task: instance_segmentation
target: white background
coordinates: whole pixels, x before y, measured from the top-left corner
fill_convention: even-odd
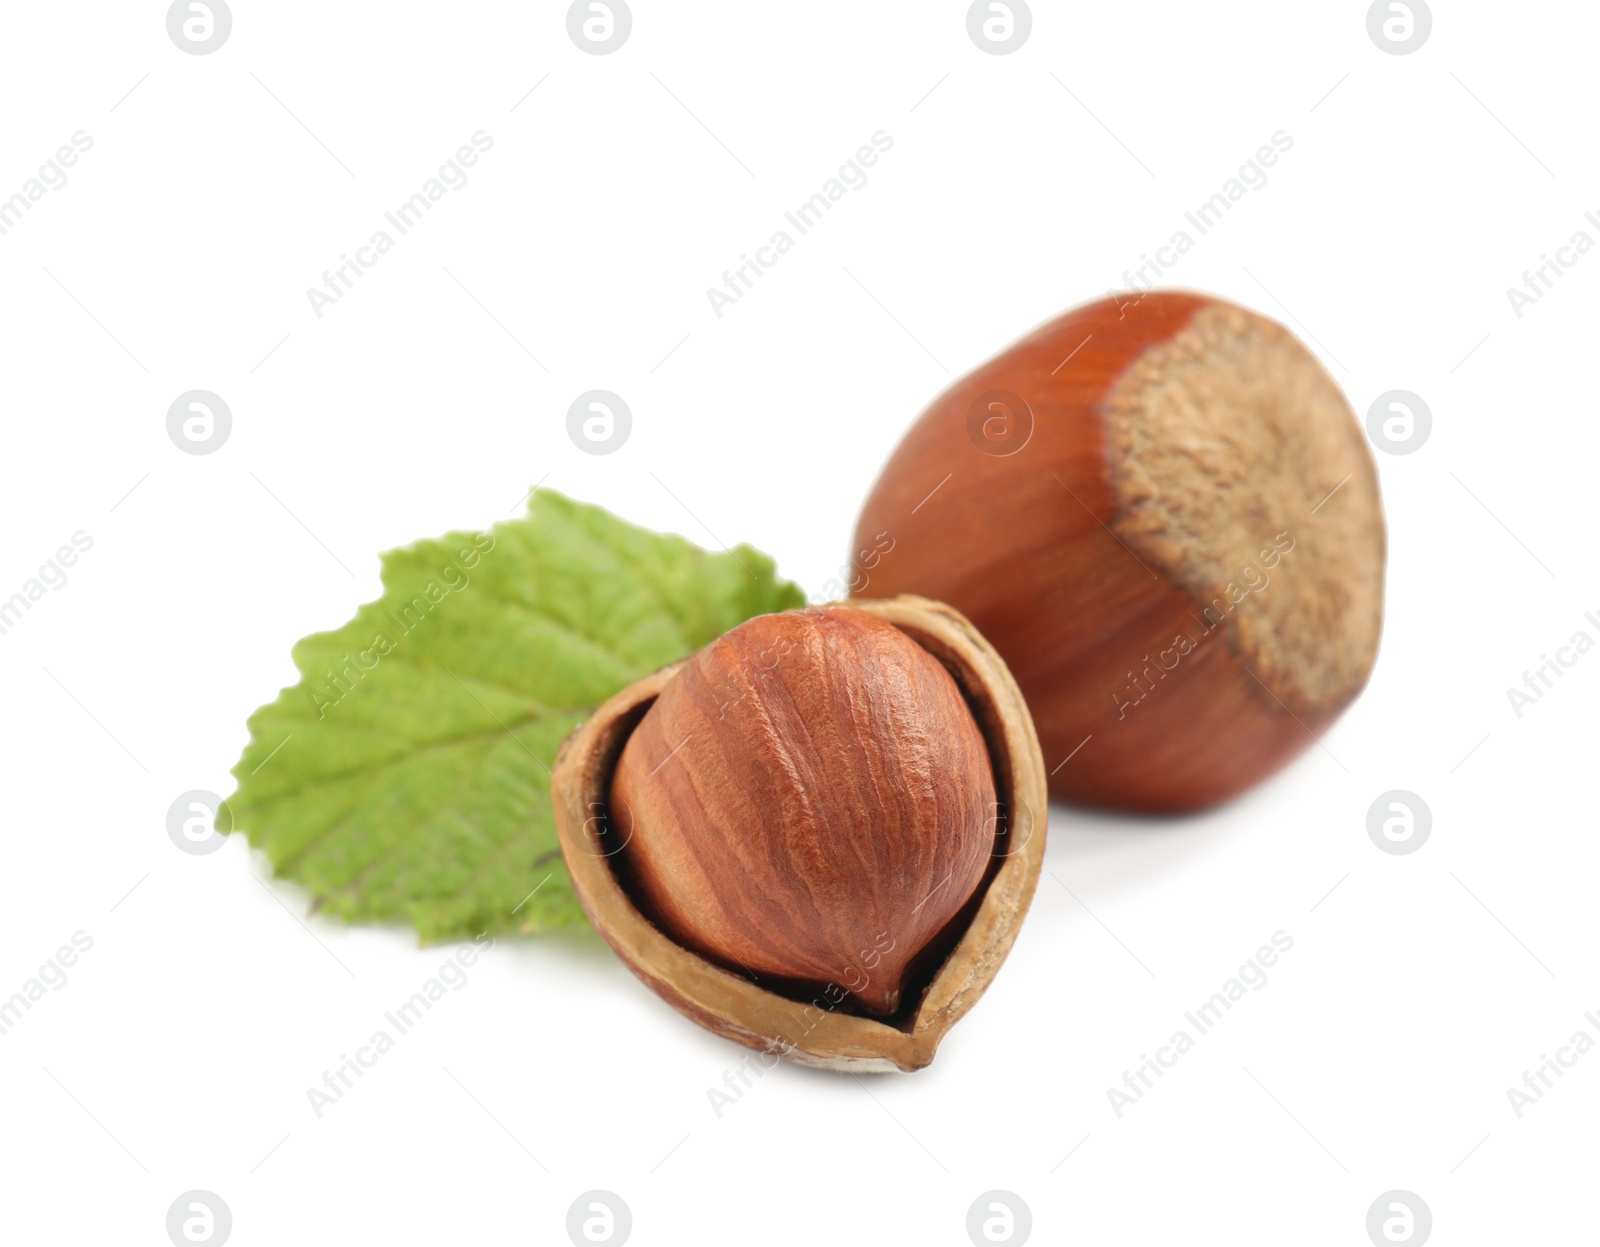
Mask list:
[[[1037,1242],[1365,1243],[1368,1205],[1398,1187],[1427,1201],[1437,1243],[1572,1242],[1591,1236],[1600,1055],[1588,1055],[1519,1119],[1505,1093],[1600,1010],[1595,914],[1594,653],[1519,719],[1505,693],[1600,610],[1593,560],[1595,253],[1518,318],[1505,293],[1599,211],[1591,65],[1600,14],[1592,5],[1436,3],[1431,39],[1414,55],[1386,55],[1366,35],[1366,3],[1036,3],[1031,39],[1006,57],[974,47],[961,3],[635,4],[632,37],[612,56],[587,56],[566,35],[564,4],[235,4],[232,37],[213,55],[185,55],[167,38],[163,3],[8,5],[0,48],[0,196],[13,194],[79,129],[94,146],[1,240],[0,597],[11,595],[78,529],[94,547],[0,642],[6,828],[0,904],[0,995],[10,995],[80,928],[95,946],[0,1042],[0,1217],[6,1242],[162,1243],[172,1199],[200,1187],[228,1202],[235,1243],[564,1242],[568,1204],[593,1187],[627,1200],[637,1243],[965,1242],[968,1205],[994,1187],[1027,1202]],[[709,546],[749,540],[812,593],[844,562],[857,507],[903,427],[940,389],[1041,320],[1114,287],[1279,129],[1294,147],[1167,279],[1234,298],[1306,334],[1359,413],[1396,387],[1422,395],[1435,423],[1420,452],[1378,456],[1391,535],[1387,628],[1371,688],[1323,742],[1263,787],[1204,817],[1163,823],[1053,810],[1045,879],[1011,961],[925,1073],[856,1079],[783,1066],[717,1117],[706,1093],[744,1053],[685,1022],[636,982],[588,931],[499,943],[450,997],[319,1121],[304,1094],[451,954],[403,933],[320,920],[237,839],[212,856],[184,856],[166,836],[166,808],[185,789],[228,791],[248,712],[295,679],[288,647],[378,595],[378,550],[504,517],[535,481]],[[870,175],[721,319],[704,293],[880,129],[894,141]],[[494,144],[456,189],[320,319],[304,293],[480,129]],[[1120,1119],[1106,1094],[1278,929],[1295,945],[1250,995]],[[567,404],[592,387],[624,395],[635,430],[617,454],[586,456],[566,436]],[[216,454],[180,454],[165,432],[167,405],[194,387],[224,396],[235,426]],[[1368,805],[1398,787],[1427,801],[1433,836],[1411,856],[1382,854],[1366,834]]]

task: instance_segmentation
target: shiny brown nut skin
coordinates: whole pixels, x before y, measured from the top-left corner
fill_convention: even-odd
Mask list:
[[[919,593],[948,602],[968,616],[1002,654],[1027,698],[1051,773],[1051,795],[1093,806],[1156,812],[1186,812],[1224,801],[1271,774],[1315,741],[1365,686],[1375,659],[1382,615],[1385,533],[1375,468],[1359,425],[1332,379],[1286,328],[1204,294],[1159,291],[1092,302],[1042,326],[950,387],[927,408],[893,453],[867,500],[854,537],[855,596]]]
[[[666,686],[627,741],[612,783],[612,811],[627,846],[620,855],[641,905],[675,940],[720,963],[767,977],[816,985],[839,981],[868,1012],[890,1016],[898,1010],[904,978],[916,957],[963,907],[983,876],[993,835],[994,781],[986,744],[954,680],[935,658],[886,620],[846,606],[798,610],[753,618],[698,651]]]

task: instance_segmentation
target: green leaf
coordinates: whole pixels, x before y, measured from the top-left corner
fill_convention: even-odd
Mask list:
[[[743,545],[720,555],[628,524],[604,511],[543,490],[534,492],[527,517],[416,544],[381,556],[384,593],[339,630],[306,637],[292,651],[303,678],[249,718],[251,739],[233,773],[238,782],[219,829],[243,831],[280,874],[308,889],[320,910],[353,921],[407,922],[429,943],[498,931],[539,931],[581,920],[582,914],[559,854],[548,779],[558,745],[598,704],[636,679],[690,653],[750,617],[802,605],[799,588],[776,577],[771,559]]]

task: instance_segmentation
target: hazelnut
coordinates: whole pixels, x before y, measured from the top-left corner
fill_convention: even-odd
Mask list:
[[[647,677],[607,702],[563,744],[552,779],[558,831],[576,891],[595,926],[636,975],[689,1018],[725,1036],[811,1064],[854,1069],[916,1069],[928,1064],[944,1034],[986,989],[1015,938],[1041,869],[1046,809],[1042,758],[1020,694],[997,655],[964,618],[940,604],[909,597],[787,612],[749,620],[684,661]]]
[[[1185,811],[1220,802],[1270,774],[1317,739],[1364,687],[1375,659],[1382,618],[1385,533],[1375,468],[1361,429],[1337,385],[1307,349],[1284,327],[1229,303],[1195,294],[1155,292],[1088,304],[1038,329],[936,398],[896,448],[865,505],[856,534],[856,594],[921,593],[948,602],[968,616],[1003,656],[1026,696],[1043,746],[1053,795],[1093,805],[1144,811]]]

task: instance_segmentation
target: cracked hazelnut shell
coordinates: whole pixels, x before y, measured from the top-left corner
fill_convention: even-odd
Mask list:
[[[1285,327],[1222,300],[1180,292],[1155,292],[1085,305],[1039,328],[935,398],[894,451],[862,510],[856,537],[856,595],[926,594],[960,609],[1000,651],[1027,698],[1044,751],[1052,795],[1090,805],[1139,811],[1182,812],[1222,802],[1272,773],[1314,742],[1361,691],[1375,662],[1382,617],[1385,532],[1375,467],[1360,426],[1336,384],[1315,358]]]
[[[929,1063],[941,1038],[986,989],[1015,938],[1040,872],[1047,816],[1043,765],[1026,707],[1004,664],[969,622],[942,604],[907,596],[758,617],[688,659],[642,679],[600,707],[561,747],[552,781],[558,833],[577,894],[598,931],[638,977],[692,1021],[743,1044],[813,1065],[852,1070],[914,1070]]]

